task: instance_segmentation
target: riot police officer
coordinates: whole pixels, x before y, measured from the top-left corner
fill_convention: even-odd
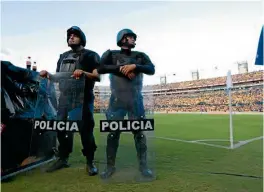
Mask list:
[[[95,125],[94,120],[93,114],[94,104],[94,97],[93,90],[95,81],[100,81],[100,76],[92,72],[99,66],[100,60],[99,56],[96,52],[84,48],[86,44],[86,37],[84,33],[78,26],[73,26],[67,30],[67,42],[71,50],[61,54],[59,59],[57,63],[57,67],[56,72],[72,72],[74,78],[78,79],[82,76],[85,76],[84,102],[83,106],[82,117],[82,124],[80,130],[81,139],[83,147],[82,152],[86,158],[87,162],[87,171],[90,176],[96,175],[98,171],[93,162],[94,158],[94,154],[97,148],[93,132],[94,126]],[[72,151],[73,147],[73,133],[58,132],[57,135],[59,143],[58,151],[59,157],[55,163],[49,168],[48,168],[47,172],[51,172],[62,168],[69,167],[68,160],[69,156]],[[40,74],[43,77],[47,77],[48,75],[47,71],[41,71]],[[58,112],[60,116],[65,116],[65,114],[60,114],[65,112]]]
[[[122,29],[117,35],[117,44],[122,50],[108,50],[102,55],[100,65],[96,72],[99,74],[103,74],[110,73],[110,83],[111,93],[109,105],[106,114],[107,120],[123,119],[127,113],[129,119],[141,119],[145,118],[145,112],[143,102],[142,90],[143,82],[143,74],[153,75],[155,72],[155,67],[148,56],[144,52],[132,51],[136,44],[135,43],[137,36],[131,29]],[[106,150],[107,158],[107,165],[106,169],[101,176],[103,178],[109,178],[115,171],[115,160],[119,143],[120,133],[116,131],[108,133]],[[140,131],[133,131],[139,165],[139,169],[144,177],[151,177],[154,175],[147,165],[147,151],[146,136]]]

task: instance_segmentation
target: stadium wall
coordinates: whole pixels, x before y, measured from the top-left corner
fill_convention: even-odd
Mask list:
[[[154,112],[154,114],[215,114],[219,115],[221,114],[226,115],[230,113],[228,112]],[[233,112],[234,115],[263,115],[263,112]],[[98,111],[93,114],[98,114],[98,115],[102,114],[106,114],[102,112],[98,112]]]
[[[156,114],[219,114],[217,115],[222,114],[229,114],[229,112],[219,112],[215,111],[217,112],[153,112]],[[263,112],[234,112],[231,114],[240,115],[263,115]]]

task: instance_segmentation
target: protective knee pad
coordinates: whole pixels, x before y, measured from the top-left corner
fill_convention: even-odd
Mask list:
[[[107,139],[110,141],[114,141],[119,140],[120,136],[120,133],[118,132],[112,132],[108,134]]]
[[[113,133],[109,133],[107,139],[107,147],[106,151],[107,155],[107,164],[110,165],[114,166],[115,162],[115,160],[119,144],[120,133],[116,132],[111,132]]]
[[[141,132],[137,132],[139,133],[134,133],[134,137],[135,143],[137,150],[142,151],[140,152],[145,152],[147,149],[146,136]]]
[[[112,153],[116,153],[117,147],[118,149],[119,143],[120,133],[116,132],[112,132],[114,133],[109,133],[107,137],[107,148],[108,150],[114,152]]]

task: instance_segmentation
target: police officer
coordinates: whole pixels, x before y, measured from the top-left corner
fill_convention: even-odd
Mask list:
[[[93,114],[94,104],[94,97],[93,90],[95,81],[100,81],[100,76],[92,72],[99,66],[100,60],[99,55],[95,52],[84,48],[86,44],[86,36],[80,28],[76,26],[73,26],[67,30],[67,42],[71,50],[61,54],[59,59],[57,63],[57,67],[56,72],[73,72],[73,78],[79,79],[81,76],[85,76],[85,83],[83,107],[82,116],[82,122],[80,130],[81,139],[83,147],[82,152],[86,158],[87,162],[87,171],[90,176],[96,175],[98,171],[93,162],[94,158],[94,154],[97,148],[93,132],[94,126],[95,125],[94,120]],[[51,172],[62,168],[69,167],[68,160],[69,156],[72,151],[73,147],[73,133],[58,132],[57,135],[59,143],[58,151],[59,157],[55,163],[49,168],[48,168],[47,172]],[[40,74],[43,78],[49,76],[47,71],[41,71]],[[59,110],[58,113],[59,116],[63,116],[67,115],[61,113],[67,113]]]
[[[131,50],[135,47],[135,43],[137,36],[131,29],[122,29],[117,35],[117,44],[122,50],[108,50],[101,56],[101,64],[95,73],[103,74],[110,73],[110,83],[111,93],[109,105],[106,114],[107,120],[122,119],[127,113],[129,119],[145,119],[145,113],[142,94],[143,74],[153,75],[155,72],[155,68],[149,57],[145,53]],[[120,138],[120,132],[110,132],[107,138],[107,146],[106,150],[107,158],[107,166],[101,177],[105,179],[110,177],[115,171],[115,160]],[[145,135],[140,131],[133,131],[139,165],[139,169],[144,177],[151,177],[154,175],[147,165],[147,147]]]

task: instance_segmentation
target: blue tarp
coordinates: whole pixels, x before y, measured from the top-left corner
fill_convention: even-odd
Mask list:
[[[52,84],[47,87],[47,80],[39,78],[39,73],[34,71],[18,67],[7,61],[1,61],[1,128],[3,124],[4,130],[1,130],[1,170],[2,168],[1,179],[5,178],[9,178],[9,176],[14,174],[28,166],[32,167],[31,163],[24,166],[23,163],[30,155],[37,155],[39,151],[48,151],[39,161],[50,159],[53,155],[53,146],[47,144],[52,144],[51,139],[55,137],[51,134],[42,136],[33,131],[33,121],[36,115],[36,112],[40,112],[41,115],[55,116],[56,114],[53,106],[56,106],[55,88]],[[47,147],[43,150],[43,145]],[[37,111],[36,108],[40,108]]]

